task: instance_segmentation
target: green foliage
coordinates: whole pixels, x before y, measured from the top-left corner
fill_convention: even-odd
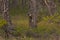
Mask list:
[[[43,20],[44,21],[49,22],[49,21],[53,23],[57,23],[60,22],[60,15],[57,13],[52,16],[47,16],[42,18]]]
[[[18,35],[18,34],[22,35],[26,35],[26,32],[34,33],[42,35],[45,35],[46,33],[50,35],[50,34],[55,33],[60,34],[60,25],[58,23],[60,19],[60,15],[59,14],[55,14],[52,16],[46,16],[41,18],[43,19],[36,24],[38,25],[37,28],[29,28],[28,25],[28,17],[26,20],[26,18],[22,16],[18,16],[16,20],[15,18],[13,21],[16,26],[15,29],[16,31],[12,34]],[[19,20],[18,17],[21,17]]]
[[[1,19],[0,22],[0,27],[4,26],[4,25],[8,23],[6,21]]]
[[[60,22],[60,15],[56,15],[58,14],[51,16],[43,17],[43,20],[39,22],[41,23],[38,23],[38,31],[42,34],[46,33],[50,34],[55,33],[60,34],[60,24],[59,26]]]
[[[21,36],[25,36],[26,33],[29,29],[29,27],[19,26],[17,27],[15,27],[15,32],[13,32],[13,35]]]
[[[0,36],[4,36],[4,32],[5,33],[3,29],[3,26],[8,23],[4,20],[2,19],[0,19]]]

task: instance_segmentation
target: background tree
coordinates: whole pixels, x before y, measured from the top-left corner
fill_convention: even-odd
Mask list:
[[[55,12],[56,14],[56,3],[55,5],[54,0],[44,0],[45,5],[46,5],[49,12],[50,16],[54,15]]]
[[[37,27],[37,10],[36,5],[37,7],[36,2],[36,0],[30,0],[30,1],[29,5],[30,3],[29,8],[30,8],[29,11],[29,21],[30,19],[29,23],[30,27]]]

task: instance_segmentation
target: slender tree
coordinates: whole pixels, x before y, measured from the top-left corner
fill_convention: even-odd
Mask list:
[[[44,0],[44,2],[48,9],[50,16],[51,16],[55,13],[56,9],[56,3],[55,5],[54,0]]]
[[[29,11],[30,9],[28,16],[29,14],[29,23],[30,27],[37,27],[37,13],[36,4],[36,0],[30,0],[29,2],[30,6],[29,4]]]
[[[21,0],[22,2],[22,7],[24,8],[26,4],[26,0]]]

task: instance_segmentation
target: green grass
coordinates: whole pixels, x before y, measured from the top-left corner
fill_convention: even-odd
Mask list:
[[[25,15],[17,15],[15,16],[11,16],[11,18],[12,22],[15,27],[15,32],[13,32],[14,35],[18,35],[26,38],[21,38],[21,40],[35,40],[35,38],[32,37],[24,37],[27,35],[25,34],[30,31],[30,33],[34,33],[38,34],[42,36],[42,40],[44,40],[44,36],[47,32],[47,35],[51,35],[53,33],[60,35],[60,25],[57,23],[55,22],[59,22],[60,18],[59,20],[60,16],[58,16],[56,17],[57,19],[56,21],[55,17],[44,17],[43,16],[42,20],[38,21],[37,26],[38,24],[37,28],[34,28],[30,30],[28,17]],[[0,26],[2,24],[1,28],[5,23],[5,21],[1,19],[0,20]],[[53,21],[54,22],[48,22],[49,20]],[[3,31],[2,29],[0,32]],[[30,34],[29,34],[29,35],[33,36]],[[37,39],[39,38],[36,38],[36,40]],[[51,19],[49,19],[49,18],[50,18]],[[53,19],[52,20],[52,18],[53,18]],[[2,33],[3,35],[3,32]]]
[[[60,34],[60,30],[59,32],[60,28],[60,25],[56,23],[54,22],[56,21],[52,22],[47,22],[51,19],[45,17],[47,19],[44,19],[38,22],[37,25],[38,25],[37,28],[32,29],[31,32],[34,33],[40,34],[43,35],[46,33],[50,35],[51,34],[53,33]],[[13,16],[12,19],[13,25],[15,25],[15,28],[18,34],[19,33],[22,35],[27,35],[25,33],[29,31],[30,31],[29,22],[28,17],[21,15],[17,15],[19,16]],[[54,20],[56,19],[54,18],[53,18]],[[58,19],[59,21],[59,18]],[[52,21],[53,20],[51,20],[51,21]]]

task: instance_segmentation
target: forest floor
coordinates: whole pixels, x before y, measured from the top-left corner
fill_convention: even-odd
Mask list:
[[[12,19],[12,22],[15,27],[19,27],[20,28],[23,27],[25,28],[29,26],[29,21],[28,21],[28,17],[27,16],[22,16],[22,15],[12,16],[11,20]],[[49,35],[49,36],[46,35],[47,36],[43,35],[42,37],[39,37],[40,38],[26,37],[25,35],[24,37],[11,37],[8,40],[57,40],[58,39],[60,40],[60,36],[59,37],[54,35]],[[47,28],[50,29],[49,31],[47,30],[48,33],[52,29],[53,26],[56,29],[55,26],[57,26],[58,27],[60,25],[50,24],[50,23],[47,23],[47,24],[44,21],[40,21],[38,22],[38,26],[41,27],[38,31],[41,29],[42,30],[41,33],[43,33],[44,34],[44,31],[43,30],[45,30],[44,28],[47,26],[49,26]],[[5,40],[3,37],[0,36],[0,40]],[[19,32],[21,31],[22,32],[23,31],[23,33],[22,34],[24,35],[23,33],[24,33],[24,31],[25,29],[23,30],[22,31],[21,30]],[[57,28],[59,30],[60,27],[59,28]],[[45,24],[46,24],[46,25]],[[18,29],[19,30],[19,29]],[[54,30],[55,31],[55,30]],[[50,37],[49,37],[50,36]]]

